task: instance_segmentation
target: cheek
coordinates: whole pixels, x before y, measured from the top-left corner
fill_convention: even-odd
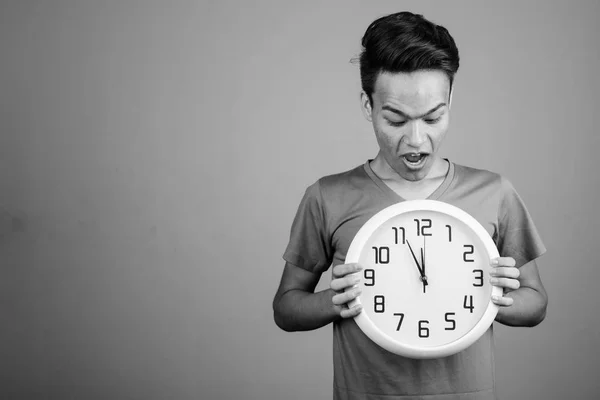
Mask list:
[[[389,126],[379,126],[376,131],[377,133],[377,139],[380,145],[380,146],[388,148],[395,148],[402,137],[402,135],[399,131],[391,129]]]
[[[437,152],[440,148],[442,144],[443,140],[445,136],[444,134],[440,134],[433,137],[431,137],[432,147],[433,151],[435,151]]]
[[[438,144],[442,142],[446,134],[448,127],[448,121],[446,120],[445,122],[440,124],[433,129],[431,131],[430,135],[431,139],[434,144]]]

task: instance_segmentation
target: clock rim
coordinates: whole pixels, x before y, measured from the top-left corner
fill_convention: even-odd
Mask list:
[[[381,210],[370,218],[359,230],[353,239],[348,250],[345,263],[358,263],[363,246],[379,226],[391,218],[405,213],[417,211],[433,211],[443,213],[460,220],[478,236],[491,259],[499,257],[499,253],[494,242],[483,226],[472,216],[458,207],[441,201],[428,199],[426,200],[409,200],[394,204]],[[493,323],[498,312],[499,307],[492,302],[490,297],[486,310],[475,326],[457,340],[440,346],[430,347],[421,347],[404,344],[392,338],[376,326],[364,311],[353,318],[364,333],[373,341],[385,349],[395,354],[418,359],[439,358],[455,354],[467,348],[479,339]],[[491,296],[502,296],[502,289],[493,285]],[[350,308],[362,303],[359,296],[348,303]],[[359,277],[359,283],[345,290],[350,290],[359,286],[363,279],[362,274],[358,273],[350,274]]]

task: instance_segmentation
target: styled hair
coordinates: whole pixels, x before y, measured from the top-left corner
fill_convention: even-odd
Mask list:
[[[381,73],[413,72],[419,70],[440,70],[446,73],[449,79],[451,88],[456,73],[459,67],[459,55],[457,46],[446,28],[435,24],[426,19],[421,15],[405,12],[401,12],[382,17],[372,22],[366,31],[362,39],[362,51],[359,58],[362,89],[365,91],[372,104],[372,95],[377,77]]]

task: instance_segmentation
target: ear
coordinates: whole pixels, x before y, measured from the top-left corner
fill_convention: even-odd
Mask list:
[[[372,123],[372,107],[370,99],[369,101],[369,96],[365,93],[367,92],[362,91],[360,97],[361,103],[361,107],[363,114],[368,121]]]

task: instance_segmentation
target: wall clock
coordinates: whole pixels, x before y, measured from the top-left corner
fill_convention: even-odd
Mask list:
[[[354,318],[361,330],[373,341],[390,352],[410,358],[440,358],[462,351],[483,335],[495,319],[499,307],[490,301],[492,296],[502,296],[502,288],[490,285],[490,260],[499,256],[498,250],[489,234],[477,220],[459,208],[443,202],[431,200],[412,200],[395,204],[378,212],[361,227],[350,245],[345,262],[362,264],[363,270],[355,274],[361,279],[355,287],[362,289],[361,295],[350,303],[350,308],[360,302],[364,310]]]

